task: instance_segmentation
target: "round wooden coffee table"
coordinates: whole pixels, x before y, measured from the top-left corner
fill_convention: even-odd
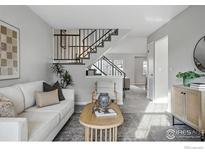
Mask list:
[[[84,108],[80,116],[80,120],[79,120],[82,125],[85,126],[85,141],[117,141],[117,127],[121,125],[123,123],[124,119],[118,105],[114,103],[111,103],[109,107],[113,109],[117,114],[116,116],[102,117],[96,117],[95,113],[93,111],[94,104],[92,103],[88,103]]]

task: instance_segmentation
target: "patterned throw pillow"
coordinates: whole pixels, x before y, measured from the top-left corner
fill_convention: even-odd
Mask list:
[[[16,115],[16,114],[13,103],[6,97],[4,96],[0,96],[0,117],[15,117]]]

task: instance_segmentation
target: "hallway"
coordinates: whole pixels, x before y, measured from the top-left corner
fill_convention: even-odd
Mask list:
[[[165,103],[154,103],[148,99],[146,97],[146,92],[144,86],[139,86],[131,85],[130,88],[130,90],[125,91],[125,98],[124,105],[122,107],[123,112],[125,113],[129,113],[152,112],[156,113],[158,112],[162,112],[160,113],[166,112],[167,108],[167,104]]]

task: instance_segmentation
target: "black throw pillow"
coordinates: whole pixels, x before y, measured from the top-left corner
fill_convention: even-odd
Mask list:
[[[65,98],[63,94],[62,89],[60,86],[59,82],[58,81],[52,86],[44,82],[43,83],[43,91],[46,92],[52,91],[56,89],[58,89],[58,93],[59,101],[61,101],[65,100]]]

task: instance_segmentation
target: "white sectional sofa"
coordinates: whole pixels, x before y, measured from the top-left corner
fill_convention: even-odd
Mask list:
[[[37,81],[35,82],[25,83],[3,88],[0,88],[0,94],[2,94],[9,98],[13,101],[15,109],[19,116],[12,118],[0,118],[0,141],[52,141],[57,134],[74,112],[74,90],[70,89],[63,89],[63,93],[66,100],[60,102],[60,104],[53,105],[45,107],[39,108],[35,105],[34,91],[43,91],[43,81]]]

